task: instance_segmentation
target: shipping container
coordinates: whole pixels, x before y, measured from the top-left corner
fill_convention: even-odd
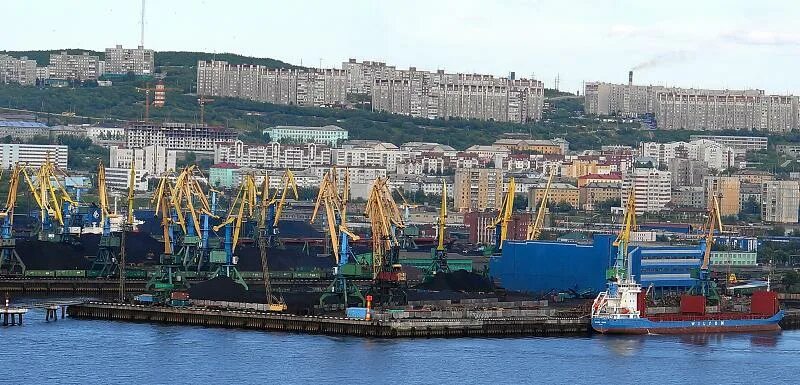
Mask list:
[[[133,279],[143,279],[147,278],[148,274],[148,271],[144,270],[136,269],[127,269],[126,268],[125,273],[126,278]]]
[[[158,290],[170,289],[174,288],[174,285],[172,284],[166,283],[162,283],[158,282],[154,284],[154,288]]]
[[[174,300],[188,300],[189,298],[189,293],[187,292],[181,292],[175,291],[177,292],[172,292],[170,298]]]
[[[42,277],[55,277],[55,271],[49,270],[26,270],[24,275],[27,277],[33,277],[37,278]]]
[[[683,314],[690,314],[701,315],[705,314],[706,306],[706,297],[699,295],[695,295],[683,294],[680,299],[680,312]]]
[[[140,303],[151,303],[155,302],[155,298],[153,295],[149,294],[141,294],[134,297],[134,301]]]
[[[779,304],[776,292],[769,291],[757,291],[753,293],[751,301],[751,313],[755,314],[771,316],[777,313],[779,309]]]
[[[346,318],[366,319],[367,309],[368,308],[362,307],[348,307],[346,310]],[[370,314],[372,314],[372,311],[370,311]]]

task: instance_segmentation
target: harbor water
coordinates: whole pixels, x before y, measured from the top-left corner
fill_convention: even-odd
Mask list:
[[[530,338],[378,339],[275,333],[244,330],[70,319],[46,322],[44,309],[32,309],[26,316],[24,326],[0,327],[0,361],[5,369],[0,383],[117,384],[263,383],[286,384],[326,383],[335,384],[517,384],[530,383],[545,384],[652,383],[671,384],[694,383],[791,383],[800,378],[800,331],[765,334],[733,334],[681,336],[606,336]],[[19,300],[16,304],[41,302],[46,300]]]

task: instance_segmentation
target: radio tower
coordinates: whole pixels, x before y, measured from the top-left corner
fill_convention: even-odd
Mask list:
[[[142,0],[141,5],[141,17],[140,28],[141,26],[140,35],[140,47],[144,49],[144,44],[145,22],[145,0]]]

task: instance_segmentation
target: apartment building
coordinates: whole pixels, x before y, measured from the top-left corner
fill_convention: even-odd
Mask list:
[[[633,189],[634,193],[637,214],[642,214],[646,212],[658,212],[664,209],[671,200],[671,173],[667,171],[661,171],[655,168],[641,167],[634,167],[623,175],[621,194],[622,206],[626,208],[629,192]]]
[[[317,167],[327,166],[331,164],[331,148],[314,142],[296,145],[277,142],[271,142],[267,144],[248,144],[236,139],[233,143],[218,144],[214,152],[214,162],[234,164],[244,168],[260,168],[283,169],[289,168],[296,170]]]
[[[589,82],[585,84],[584,94],[585,104],[585,111],[587,114],[600,115],[613,115],[629,117],[634,117],[654,112],[657,107],[657,94],[666,88],[662,86],[644,86],[629,84],[617,84],[601,82]]]
[[[580,196],[580,190],[575,186],[567,183],[559,182],[552,182],[550,186],[550,190],[548,194],[548,202],[555,203],[567,203],[575,208],[579,208]],[[528,191],[528,210],[533,211],[537,210],[544,196],[546,188],[546,182],[541,182],[530,187]]]
[[[641,157],[652,158],[656,162],[653,166],[660,167],[667,167],[671,159],[678,158],[683,158],[702,161],[706,163],[710,169],[724,170],[736,165],[736,153],[734,149],[728,146],[706,139],[700,139],[689,142],[672,142],[668,143],[646,142],[641,142],[639,152]]]
[[[170,150],[163,146],[152,145],[141,148],[121,148],[117,146],[111,146],[109,149],[110,158],[108,167],[115,168],[130,169],[132,161],[135,169],[144,170],[151,176],[157,176],[169,171],[176,171],[177,150]]]
[[[45,145],[23,144],[0,144],[0,167],[6,170],[16,164],[26,165],[34,168],[40,166],[48,160],[55,163],[61,169],[66,170],[68,162],[68,147],[65,145]]]
[[[712,135],[691,135],[690,140],[692,141],[704,139],[710,140],[730,147],[739,152],[766,150],[768,147],[768,137],[742,136]]]
[[[51,54],[49,66],[49,78],[53,79],[74,80],[84,81],[85,80],[96,80],[101,75],[100,68],[100,61],[98,56],[90,55],[87,51],[80,54],[73,55],[66,52],[62,52],[59,54]]]
[[[13,83],[23,86],[30,86],[36,84],[37,74],[37,64],[35,60],[31,60],[24,56],[18,59],[8,55],[0,54],[0,83],[4,84]]]
[[[672,205],[676,207],[703,209],[708,207],[706,189],[702,186],[685,185],[683,186],[675,186],[672,191]]]
[[[346,103],[347,76],[345,70],[333,69],[274,69],[259,65],[233,65],[223,61],[202,61],[198,62],[197,75],[197,95],[210,96],[234,97],[277,104],[304,106],[324,106],[342,104]]]
[[[737,215],[741,209],[740,194],[740,190],[741,182],[739,178],[734,176],[706,176],[703,181],[704,193],[704,198],[707,208],[712,196],[717,196],[719,200],[719,208],[721,216]]]
[[[492,146],[506,148],[511,151],[518,152],[531,152],[541,154],[558,154],[565,155],[569,148],[569,142],[561,138],[557,138],[552,140],[513,139],[500,139],[494,142]]]
[[[172,123],[138,122],[126,127],[126,148],[142,148],[154,145],[164,147],[170,150],[175,150],[196,152],[213,153],[216,144],[221,143],[232,144],[237,138],[237,133],[233,130],[227,128],[185,123]]]
[[[348,131],[340,127],[333,125],[327,125],[322,127],[308,126],[277,126],[265,129],[263,133],[269,136],[270,141],[296,143],[302,143],[313,142],[327,145],[333,147],[337,146],[341,142],[348,139]]]
[[[401,151],[399,147],[391,143],[374,140],[352,140],[342,143],[341,148],[331,150],[332,163],[337,166],[348,167],[376,167],[385,168],[388,172],[393,173],[397,172],[398,164],[405,160],[409,159],[408,154]]]
[[[354,94],[371,95],[373,85],[376,79],[384,79],[388,77],[386,72],[395,70],[394,66],[387,66],[385,62],[369,61],[365,61],[359,62],[355,59],[351,58],[346,62],[342,62],[342,69],[346,72],[347,80],[346,92],[349,94]]]
[[[800,209],[800,182],[796,181],[767,181],[762,184],[762,221],[776,223],[798,223],[798,212]]]
[[[14,139],[25,140],[29,140],[38,137],[49,137],[50,129],[47,125],[38,122],[22,121],[0,120],[0,137],[10,137]]]
[[[578,208],[589,211],[594,210],[598,204],[613,201],[618,201],[620,198],[620,191],[621,187],[620,183],[592,182],[578,188],[579,196]]]
[[[121,45],[117,45],[113,48],[105,48],[105,65],[103,73],[114,74],[122,74],[133,73],[137,75],[152,75],[154,72],[154,51],[151,49],[146,49],[140,46],[134,49],[124,49]]]
[[[709,175],[709,170],[708,163],[702,160],[698,160],[683,158],[671,158],[668,162],[668,171],[670,171],[672,175],[672,181],[673,187],[688,186],[701,186],[706,175]]]
[[[467,169],[456,169],[455,175],[453,192],[454,206],[456,210],[460,212],[471,211],[482,211],[488,209],[497,209],[502,201],[504,184],[503,181],[503,170],[492,168],[475,168]]]

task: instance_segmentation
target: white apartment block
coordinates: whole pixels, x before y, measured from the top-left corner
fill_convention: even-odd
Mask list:
[[[99,57],[89,54],[88,52],[78,55],[67,54],[65,51],[58,54],[50,54],[49,78],[71,80],[96,80],[101,75],[100,71]]]
[[[712,135],[691,135],[690,138],[691,141],[703,139],[711,140],[718,143],[729,146],[738,152],[742,152],[764,150],[768,149],[768,137],[740,136]]]
[[[294,143],[302,143],[313,142],[327,145],[333,147],[337,146],[340,142],[348,139],[348,131],[340,127],[331,125],[321,127],[305,126],[278,126],[265,129],[263,133],[269,135],[270,141]]]
[[[37,64],[35,60],[31,60],[24,56],[18,59],[8,55],[0,54],[0,83],[4,84],[15,83],[24,86],[36,85],[37,73]]]
[[[234,97],[277,104],[307,106],[324,106],[346,103],[346,94],[347,78],[344,70],[334,69],[273,69],[258,65],[231,65],[224,61],[199,61],[197,72],[197,95],[211,96]]]
[[[33,168],[40,166],[48,160],[55,163],[61,169],[66,170],[68,162],[68,147],[65,145],[45,145],[23,144],[0,144],[0,167],[7,169],[18,163]]]
[[[660,171],[655,168],[641,168],[637,167],[629,170],[623,176],[622,187],[621,192],[622,206],[626,207],[631,188],[634,192],[637,215],[647,212],[658,212],[664,209],[671,199],[671,173],[666,171]]]
[[[798,210],[800,210],[800,182],[796,181],[767,181],[762,184],[762,221],[766,222],[781,223],[798,223]]]
[[[97,142],[105,140],[125,140],[126,136],[126,132],[125,128],[121,127],[111,127],[93,126],[89,125],[91,126],[86,127],[86,136],[90,138],[93,142]]]
[[[166,147],[153,145],[142,148],[132,148],[128,149],[115,146],[111,146],[109,150],[110,156],[109,167],[128,169],[131,167],[131,162],[134,162],[134,169],[144,170],[154,177],[162,174],[168,171],[176,171],[177,150],[168,150]]]
[[[544,97],[544,87],[542,82],[534,79],[517,79],[477,74],[447,74],[441,70],[435,72],[419,71],[412,67],[408,70],[398,70],[391,66],[384,74],[384,78],[375,77],[372,89],[372,111],[383,111],[415,117],[433,119],[454,117],[470,119],[520,122],[537,121],[541,119]]]
[[[126,128],[126,148],[142,148],[154,145],[163,147],[172,150],[213,153],[216,143],[227,143],[232,144],[237,138],[237,133],[233,130],[221,127],[215,127],[184,123],[169,123],[139,122]]]
[[[400,145],[401,150],[409,153],[412,158],[426,154],[439,154],[443,156],[450,157],[456,156],[458,152],[456,149],[450,146],[437,143],[425,142],[408,142]]]
[[[734,149],[728,146],[706,139],[700,139],[689,142],[672,142],[668,143],[646,142],[640,143],[639,156],[651,158],[656,161],[655,167],[665,167],[669,165],[671,159],[680,158],[703,161],[707,163],[709,168],[720,171],[735,166],[736,153]]]
[[[729,90],[689,89],[673,87],[616,84],[600,82],[588,82],[584,88],[585,105],[584,109],[587,114],[635,117],[653,113],[658,129],[717,130],[763,130],[773,132],[786,132],[798,127],[798,97],[789,95],[767,95],[761,90]]]
[[[331,153],[332,159],[332,164],[343,167],[374,167],[385,168],[388,172],[393,173],[397,172],[398,166],[403,160],[408,159],[408,155],[402,151],[394,144],[372,140],[352,140],[342,143],[341,148],[333,149]]]
[[[355,59],[349,59],[349,61],[342,63],[342,69],[346,72],[347,80],[346,92],[349,94],[360,94],[371,95],[373,85],[376,79],[382,79],[387,78],[387,71],[394,71],[394,67],[385,65],[387,63],[372,61],[367,61],[359,62]]]
[[[152,75],[154,72],[154,51],[151,49],[144,49],[141,45],[134,49],[124,49],[121,45],[117,45],[113,48],[106,48],[105,53],[105,67],[101,73],[118,74],[126,74],[131,72],[137,75]]]
[[[111,194],[114,195],[114,190],[122,197],[128,188],[130,177],[130,168],[113,168],[109,167],[105,169],[107,187],[112,190]],[[148,183],[147,179],[152,176],[146,170],[140,169],[134,169],[134,191],[145,192],[148,190]]]
[[[238,140],[231,144],[218,144],[214,154],[214,163],[231,163],[244,168],[299,169],[327,166],[331,164],[331,150],[326,146],[315,143],[308,143],[300,145],[288,145],[277,142],[271,142],[267,144],[247,144]]]

